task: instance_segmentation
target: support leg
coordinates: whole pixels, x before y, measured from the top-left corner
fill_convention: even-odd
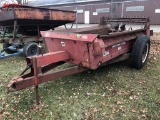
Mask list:
[[[38,85],[36,86],[35,87],[36,99],[36,105],[37,105],[41,104],[39,102],[39,96]]]
[[[39,105],[39,99],[38,86],[39,81],[38,76],[38,70],[39,70],[37,66],[37,59],[35,58],[33,58],[33,62],[34,74],[34,83],[35,87],[36,99],[36,105]]]
[[[14,26],[13,37],[13,41],[12,42],[15,40],[17,32],[17,20],[14,21]]]
[[[5,37],[6,31],[6,27],[4,27],[4,31],[2,32],[4,32],[2,38],[3,42]]]

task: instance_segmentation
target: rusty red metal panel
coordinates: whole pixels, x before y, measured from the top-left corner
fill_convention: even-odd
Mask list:
[[[28,10],[26,10],[22,8],[22,10],[17,9],[17,11],[15,8],[15,15],[16,15],[18,19],[32,19],[47,20],[62,20],[71,21],[75,21],[75,14],[74,12],[64,11],[51,10],[50,8],[50,10],[46,9],[48,10],[44,10],[34,9],[32,8]]]
[[[70,60],[70,61],[74,60],[78,60],[80,65],[81,62],[87,62],[89,61],[88,48],[87,43],[83,42],[70,40],[58,39],[45,38],[45,42],[48,50],[48,52],[55,52],[61,50],[61,51],[65,51],[69,54]]]
[[[95,50],[97,50],[91,43],[89,48],[90,54],[89,52],[90,56],[90,66],[88,66],[92,69],[96,69],[103,64],[108,61],[114,58],[127,52],[130,51],[134,42],[134,39],[129,41],[117,43],[116,40],[112,40],[116,42],[115,43],[108,47],[102,47],[101,50],[102,53],[98,55],[95,56]]]
[[[72,11],[67,11],[52,9],[43,8],[27,6],[16,6],[18,7],[14,7],[0,8],[0,25],[2,26],[6,26],[13,25],[13,23],[15,19],[18,20],[18,24],[24,25],[28,24],[33,25],[37,24],[40,25],[46,25],[51,24],[55,26],[62,25],[73,22],[76,20],[76,12]]]
[[[76,33],[78,34],[72,33],[59,32],[49,31],[41,31],[41,33],[42,37],[47,38],[52,38],[53,39],[54,38],[66,40],[71,40],[85,42],[92,42],[97,38],[98,34],[80,34]]]
[[[126,36],[121,36],[113,38],[114,37],[108,38],[105,42],[104,40],[105,47],[108,47],[113,45],[116,44],[123,42],[129,41],[137,38],[136,37],[135,35],[130,36],[132,35],[124,35]]]
[[[132,47],[130,46],[133,46],[134,40],[129,40],[131,41],[123,42],[119,43],[112,46],[106,48],[104,54],[103,55],[103,59],[102,63],[106,63],[105,62],[117,57],[118,56],[122,54],[126,53],[130,51]]]

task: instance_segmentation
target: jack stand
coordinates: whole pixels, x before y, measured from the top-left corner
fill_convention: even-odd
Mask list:
[[[39,94],[38,89],[38,85],[36,86],[35,87],[36,99],[36,105],[37,105],[41,104],[39,102]]]

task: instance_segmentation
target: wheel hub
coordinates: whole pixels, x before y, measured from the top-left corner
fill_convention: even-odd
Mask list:
[[[149,47],[148,42],[145,46],[145,47],[142,54],[142,62],[143,64],[146,60],[148,55],[149,50],[148,52]]]

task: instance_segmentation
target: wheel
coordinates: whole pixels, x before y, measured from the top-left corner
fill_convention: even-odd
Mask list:
[[[8,43],[3,43],[3,48],[6,53],[11,54],[16,52],[14,51],[13,51],[7,48],[12,45]]]
[[[39,50],[38,45],[39,44],[35,43],[31,42],[33,43],[28,43],[24,46],[23,50],[23,54],[25,57],[37,55],[39,54]]]
[[[133,46],[130,58],[130,62],[131,66],[137,69],[139,69],[143,68],[146,63],[149,53],[150,49],[150,39],[149,37],[145,35],[142,35],[138,37],[137,38]]]

